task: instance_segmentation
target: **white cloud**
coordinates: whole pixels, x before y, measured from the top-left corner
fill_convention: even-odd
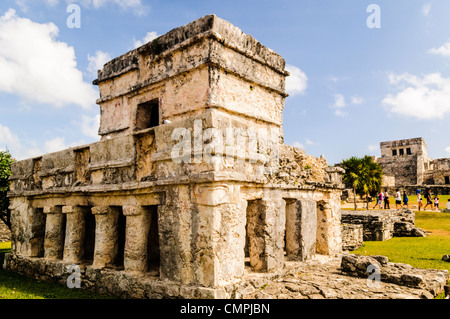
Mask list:
[[[339,77],[332,75],[330,75],[327,80],[332,82],[335,83],[348,80],[350,78],[346,77]]]
[[[137,48],[157,38],[158,37],[157,32],[153,31],[147,33],[142,40],[135,40],[134,43],[134,48]]]
[[[97,116],[91,117],[86,115],[82,115],[81,128],[82,133],[87,136],[96,139],[100,138],[99,137],[98,132],[100,124],[100,114],[95,115]]]
[[[397,93],[388,95],[384,98],[383,103],[388,109],[392,113],[425,120],[440,119],[444,118],[450,111],[450,78],[443,78],[440,73],[435,73],[427,74],[421,77],[406,73],[401,75],[389,74],[389,83],[397,88]]]
[[[379,145],[373,144],[374,145],[370,145],[369,144],[368,149],[371,153],[373,153],[379,150]]]
[[[300,149],[305,149],[306,146],[313,146],[318,144],[316,143],[311,140],[307,138],[306,138],[304,142],[305,143],[303,143],[299,141],[295,141],[292,145],[295,147],[302,148]]]
[[[449,147],[445,148],[445,152],[450,155],[450,145]]]
[[[333,105],[333,107],[335,110],[334,114],[338,116],[344,116],[348,114],[342,110],[347,107],[347,103],[346,103],[344,95],[340,94],[335,94],[334,97],[335,101]]]
[[[109,4],[112,3],[116,4],[125,9],[132,8],[130,9],[138,10],[134,13],[139,13],[146,10],[144,10],[144,6],[141,0],[90,0],[84,2],[91,3],[95,8],[99,8]]]
[[[353,96],[352,98],[351,96],[351,102],[352,104],[357,105],[362,104],[364,101],[365,100],[361,97],[357,96]]]
[[[431,3],[429,3],[425,4],[422,8],[422,12],[425,17],[428,17],[430,13],[431,9]]]
[[[293,146],[296,147],[303,149],[304,149],[304,145],[301,143],[297,141],[293,143]]]
[[[331,106],[335,109],[334,114],[338,116],[345,116],[349,113],[343,110],[350,106],[347,104],[345,96],[342,94],[334,94],[334,104]],[[364,102],[364,98],[357,96],[352,96],[350,99],[350,103],[354,105],[356,105],[360,104]]]
[[[50,6],[56,6],[61,2],[69,4],[72,3],[79,4],[86,8],[93,8],[97,9],[112,4],[118,5],[120,7],[124,10],[132,10],[135,15],[140,16],[144,16],[148,14],[150,10],[149,6],[144,4],[142,0],[67,0],[63,1],[57,0],[41,0],[41,2],[45,2]],[[31,0],[15,0],[16,4],[20,7],[22,11],[27,12],[29,8],[27,4],[31,2]],[[33,0],[33,2],[37,2],[37,0]]]
[[[73,147],[86,144],[85,140],[81,140],[70,143],[66,143],[65,137],[59,136],[38,144],[36,141],[29,139],[22,139],[9,128],[0,123],[0,151],[8,149],[16,160],[22,160],[37,157],[49,153],[61,151]]]
[[[86,8],[93,8],[97,9],[108,5],[113,4],[120,6],[124,10],[132,10],[134,14],[138,16],[142,16],[147,15],[149,11],[149,7],[143,4],[143,0],[70,0],[67,2],[74,3],[78,3],[82,5]],[[51,0],[56,2],[59,0]]]
[[[9,150],[12,156],[18,160],[22,160],[28,158],[34,157],[42,154],[41,150],[37,146],[35,142],[30,142],[29,145],[24,145],[21,141],[17,134],[13,133],[9,128],[0,124],[0,150]]]
[[[88,70],[91,74],[96,75],[97,75],[98,70],[100,70],[103,68],[104,64],[108,62],[112,59],[109,53],[103,52],[99,50],[97,50],[94,56],[88,55],[88,62],[89,60]]]
[[[44,144],[46,152],[49,153],[60,151],[68,148],[65,142],[65,138],[63,137],[57,137],[55,138],[54,138],[45,142]]]
[[[0,150],[13,149],[18,148],[16,147],[20,146],[20,142],[18,136],[12,132],[9,128],[0,124]]]
[[[25,18],[17,17],[15,10],[9,9],[0,19],[0,91],[16,95],[24,100],[35,103],[45,103],[60,107],[70,104],[76,104],[88,109],[95,104],[97,93],[91,85],[83,81],[82,72],[78,71],[74,49],[65,43],[56,41],[59,30],[53,23],[43,24],[37,23]]]
[[[55,137],[54,139],[48,140],[44,142],[44,150],[45,152],[40,154],[42,155],[45,153],[51,153],[60,151],[73,147],[85,144],[86,143],[82,140],[67,144],[65,138],[66,137]]]
[[[306,90],[307,86],[308,79],[305,73],[300,69],[299,68],[292,65],[287,64],[286,66],[286,70],[290,73],[290,75],[286,80],[286,91],[290,96],[294,96],[300,94],[304,94]]]
[[[429,50],[428,49],[428,53],[442,56],[448,58],[450,58],[450,41],[437,48],[433,48]]]
[[[341,94],[335,94],[335,100],[334,107],[337,108],[343,108],[347,106],[346,102],[345,101],[345,97]]]

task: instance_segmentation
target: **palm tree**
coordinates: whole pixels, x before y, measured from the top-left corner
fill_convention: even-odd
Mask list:
[[[342,161],[341,165],[346,171],[343,177],[343,181],[345,185],[353,190],[354,200],[354,208],[357,209],[356,200],[356,194],[365,195],[368,199],[368,194],[379,190],[381,186],[383,173],[380,165],[373,161],[372,156],[364,156],[364,158],[352,157],[346,160]],[[367,200],[367,210],[369,204]]]
[[[379,191],[382,185],[383,171],[380,165],[374,161],[372,157],[365,155],[362,159],[364,170],[364,181],[365,179],[364,187],[361,191],[363,192],[367,199],[367,209],[369,209],[368,195],[375,192]]]

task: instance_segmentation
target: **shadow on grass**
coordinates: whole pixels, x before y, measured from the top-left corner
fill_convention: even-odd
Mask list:
[[[57,283],[44,282],[30,278],[8,271],[2,269],[0,272],[0,299],[111,299],[111,297],[107,296],[98,295],[88,291],[80,289],[71,289]]]
[[[9,249],[0,250],[0,299],[61,299],[65,300],[70,299],[114,299],[113,297],[100,295],[81,289],[72,289],[57,283],[46,282],[20,275],[19,274],[2,269],[4,257],[4,255],[10,251]]]

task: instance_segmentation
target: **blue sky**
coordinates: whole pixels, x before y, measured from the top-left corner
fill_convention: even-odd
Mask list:
[[[14,156],[21,159],[97,141],[99,109],[95,102],[99,92],[92,82],[96,77],[96,70],[103,63],[132,49],[137,45],[212,12],[235,25],[281,55],[286,61],[291,74],[284,114],[284,137],[287,144],[303,147],[307,153],[316,156],[324,155],[331,165],[351,156],[379,155],[379,142],[389,140],[423,137],[428,145],[428,153],[433,158],[450,157],[450,18],[450,0],[398,0],[394,1],[330,0],[266,1],[262,0],[214,1],[78,0],[5,0],[0,3],[0,149],[8,148]],[[377,4],[380,10],[380,28],[369,28],[366,21],[373,12],[366,12],[369,4]],[[80,28],[70,28],[66,22],[71,13],[66,10],[71,3],[80,7]]]

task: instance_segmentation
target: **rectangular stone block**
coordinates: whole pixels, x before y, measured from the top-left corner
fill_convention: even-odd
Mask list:
[[[286,212],[286,251],[288,259],[303,261],[312,258],[316,252],[317,216],[317,205],[315,201],[311,200],[297,200],[293,201],[287,201]]]

